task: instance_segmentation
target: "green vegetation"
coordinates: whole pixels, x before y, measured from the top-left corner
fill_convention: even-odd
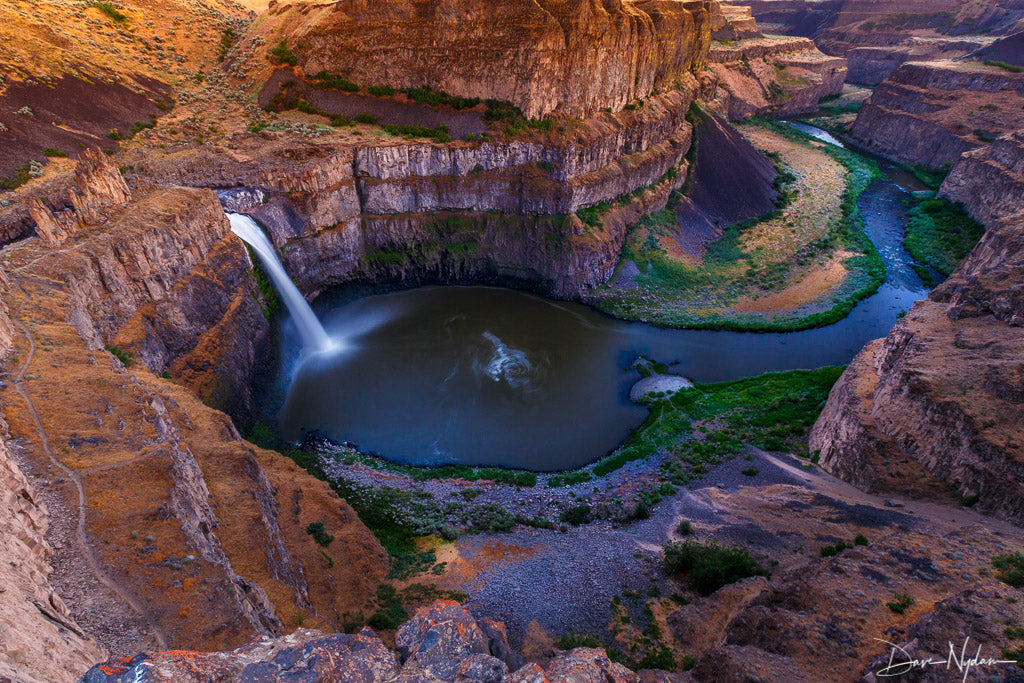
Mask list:
[[[709,245],[703,263],[696,267],[673,258],[661,247],[658,237],[668,235],[678,226],[671,202],[668,209],[644,216],[632,230],[621,260],[632,260],[640,270],[635,291],[605,287],[597,306],[623,319],[640,319],[668,326],[701,329],[764,332],[796,331],[829,325],[845,317],[859,301],[875,293],[885,280],[885,267],[876,249],[863,230],[863,219],[857,205],[859,196],[880,173],[874,164],[849,150],[826,145],[821,150],[845,166],[849,175],[838,215],[833,218],[826,235],[806,244],[784,261],[771,261],[767,256],[747,253],[741,247],[743,236],[762,222],[779,218],[790,199],[789,184],[795,178],[782,167],[775,185],[781,196],[776,209],[761,217],[729,225],[717,241]],[[705,311],[724,306],[746,292],[769,292],[784,286],[792,270],[843,249],[858,254],[843,261],[849,275],[827,309],[805,314],[766,316],[759,314]],[[811,137],[777,122],[757,120],[753,124],[800,143],[810,143]],[[697,302],[690,311],[678,302]],[[593,218],[577,211],[584,223]],[[603,206],[593,208],[600,214]]]
[[[723,586],[751,576],[768,576],[768,571],[762,567],[752,558],[747,550],[738,546],[726,546],[713,542],[703,543],[691,540],[667,543],[663,548],[665,569],[669,573],[675,575],[687,574],[697,591],[703,595],[709,595]]]
[[[1024,588],[1024,554],[1016,552],[1011,554],[1005,554],[994,557],[992,563],[997,571],[996,575],[999,580],[1015,588]]]
[[[563,510],[560,516],[560,521],[577,526],[589,523],[591,520],[591,507],[587,504],[581,504]]]
[[[394,629],[409,618],[408,612],[404,608],[395,588],[387,584],[381,584],[377,591],[378,611],[371,615],[367,622],[373,629],[388,630]]]
[[[904,245],[909,254],[919,263],[929,266],[943,275],[948,276],[973,248],[984,232],[984,227],[969,216],[962,206],[940,198],[922,200],[908,211]],[[934,285],[930,272],[925,268],[914,268],[927,284]]]
[[[269,318],[281,308],[281,302],[277,290],[263,269],[262,265],[250,246],[246,245],[253,268],[253,275],[257,285],[258,295],[255,291],[253,295],[259,304],[264,317]],[[266,446],[272,448],[276,446]]]
[[[862,534],[857,534],[854,540],[854,544],[858,546],[865,546],[869,545],[868,539]]]
[[[559,637],[555,642],[555,646],[561,650],[568,651],[579,647],[594,648],[599,648],[603,647],[601,641],[595,635],[582,635],[571,633]]]
[[[942,169],[933,169],[921,166],[906,167],[913,175],[927,187],[932,190],[938,190],[948,174],[952,164],[947,163]]]
[[[842,372],[842,367],[827,367],[822,369],[771,373],[735,381],[701,385],[681,390],[669,397],[652,397],[648,402],[650,414],[644,424],[630,435],[619,450],[593,467],[594,476],[603,476],[631,462],[665,451],[674,456],[662,465],[663,475],[668,483],[680,485],[706,470],[707,464],[715,464],[742,451],[744,442],[769,450],[807,454],[805,435],[821,412],[831,388]]]
[[[393,88],[382,86],[368,86],[366,89],[367,93],[376,97],[389,97],[394,95],[397,91]]]
[[[316,543],[321,546],[326,547],[334,540],[334,536],[326,532],[325,527],[322,521],[318,521],[309,524],[306,529],[306,532],[311,535]]]
[[[67,154],[65,152],[55,149],[51,147],[46,147],[43,152],[46,157],[67,157]]]
[[[823,546],[820,550],[821,557],[829,557],[837,555],[842,551],[853,546],[843,541],[839,541],[833,545]]]
[[[441,143],[451,142],[451,138],[447,126],[441,125],[434,127],[427,127],[411,125],[385,124],[381,126],[387,133],[408,138],[429,138]]]
[[[134,362],[134,355],[132,352],[123,350],[113,345],[107,345],[103,348],[117,358],[125,367],[131,366]]]
[[[218,54],[218,61],[222,63],[225,59],[228,51],[234,46],[238,39],[238,38],[231,27],[228,27],[223,30],[220,38],[220,42]]]
[[[683,520],[676,526],[676,533],[681,534],[679,535],[687,536],[693,533],[693,529],[692,524],[689,520]]]
[[[0,190],[10,190],[15,189],[25,184],[33,177],[32,170],[32,161],[23,164],[17,168],[13,176],[7,177],[0,176]]]
[[[470,109],[477,106],[480,102],[480,98],[467,98],[453,95],[440,91],[434,90],[429,87],[421,87],[407,90],[406,95],[412,100],[420,104],[434,107],[441,106],[446,106],[458,110]]]
[[[892,611],[899,614],[904,614],[909,607],[916,603],[907,593],[897,593],[899,592],[893,594],[893,601],[886,603],[886,606]]]
[[[749,467],[741,470],[741,474],[746,476],[753,477],[759,474],[760,470],[755,467]]]
[[[1016,65],[1009,64],[1003,61],[993,60],[985,60],[984,64],[988,66],[998,67],[1012,73],[1024,73],[1024,67]]]
[[[297,58],[288,47],[286,39],[282,39],[270,52],[270,58],[271,62],[280,65],[296,66],[298,62]]]
[[[549,488],[556,488],[564,486],[571,486],[591,481],[593,477],[589,471],[579,470],[581,471],[568,472],[564,474],[551,476],[548,480],[547,484]]]
[[[361,113],[356,115],[353,119],[356,123],[359,123],[371,125],[376,125],[378,122],[377,118],[374,115],[366,113]]]
[[[1016,649],[1006,648],[1002,650],[1002,654],[1005,658],[1016,662],[1018,667],[1024,669],[1024,645]]]
[[[111,4],[100,0],[93,0],[92,5],[115,22],[119,23],[123,23],[127,21],[128,17]]]
[[[360,90],[359,86],[343,77],[329,73],[325,71],[320,71],[313,76],[314,86],[320,88],[330,88],[345,92],[355,93]]]

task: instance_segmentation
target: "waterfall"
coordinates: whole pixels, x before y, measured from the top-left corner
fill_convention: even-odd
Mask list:
[[[333,343],[307,302],[287,274],[279,260],[272,244],[252,218],[243,214],[227,213],[232,232],[240,238],[254,250],[293,318],[302,338],[304,348],[310,351],[321,351],[331,349]]]

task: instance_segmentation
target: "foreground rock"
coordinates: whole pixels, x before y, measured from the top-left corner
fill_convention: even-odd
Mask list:
[[[156,683],[198,683],[212,680],[251,683],[263,681],[325,683],[342,680],[357,683],[437,683],[455,681],[459,683],[515,683],[605,681],[609,683],[637,683],[641,678],[624,666],[611,662],[603,650],[580,648],[557,655],[545,668],[524,661],[509,648],[502,623],[475,619],[465,608],[452,601],[439,601],[418,610],[413,618],[401,626],[396,636],[397,656],[368,627],[357,634],[325,634],[301,628],[293,634],[275,639],[263,638],[226,653],[171,652],[149,653],[96,665],[81,678],[82,683],[127,683],[135,680]]]

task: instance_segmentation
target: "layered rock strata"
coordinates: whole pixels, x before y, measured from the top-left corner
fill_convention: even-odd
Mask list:
[[[90,609],[90,600],[74,593],[95,577],[115,594],[116,611],[140,620],[140,632],[127,646],[150,638],[174,647],[233,647],[258,634],[277,634],[300,618],[312,625],[338,629],[344,613],[364,608],[388,566],[383,550],[345,502],[291,461],[243,443],[228,416],[208,406],[238,407],[267,327],[247,251],[230,230],[218,200],[211,191],[167,187],[135,194],[126,206],[110,205],[81,220],[56,250],[30,239],[4,250],[12,281],[27,299],[16,315],[26,326],[17,341],[26,382],[4,390],[3,400],[12,435],[25,445],[25,463],[36,472],[57,466],[65,472],[51,493],[84,523],[58,557],[66,571],[54,585],[73,596],[68,602],[83,631],[99,633],[106,615]],[[321,522],[335,540],[325,551],[305,531],[311,522]],[[83,162],[82,178],[89,178],[88,164]]]
[[[1024,417],[1024,336],[1019,332],[1024,321],[1024,293],[1021,282],[1024,271],[1024,234],[1021,215],[991,222],[982,240],[950,278],[910,311],[885,339],[870,343],[854,360],[833,389],[825,409],[810,434],[811,448],[820,452],[820,463],[826,470],[866,488],[878,490],[909,490],[905,475],[922,471],[987,513],[1019,521],[1024,520],[1024,447],[1019,438],[1019,427]]]
[[[851,131],[852,139],[869,150],[902,163],[937,169],[953,164],[962,153],[985,146],[998,136],[1020,127],[1024,116],[1024,76],[997,67],[967,62],[914,62],[901,65],[893,75],[878,87],[861,109]]]
[[[575,297],[606,280],[614,266],[627,229],[647,208],[664,206],[668,193],[684,183],[693,129],[686,116],[698,85],[689,78],[686,90],[669,92],[649,100],[644,107],[615,114],[605,113],[573,126],[572,131],[536,139],[447,144],[401,141],[356,144],[314,140],[297,143],[267,134],[247,137],[227,153],[204,149],[162,159],[137,159],[136,171],[163,182],[227,189],[242,186],[258,189],[260,194],[236,206],[257,218],[282,252],[282,262],[303,291],[311,295],[333,284],[354,280],[382,281],[415,280],[518,282],[561,297]],[[597,205],[603,221],[599,229],[584,224],[573,212]]]
[[[353,0],[325,3],[273,2],[249,34],[273,46],[286,39],[306,75],[323,71],[340,74],[359,84],[407,88],[426,86],[465,97],[490,98],[512,102],[532,119],[554,114],[586,118],[608,107],[619,111],[629,102],[669,88],[686,75],[701,69],[711,30],[709,4],[703,1],[653,0],[612,0],[601,3],[590,0],[515,0],[497,5],[481,0],[462,0],[368,3]]]
[[[704,96],[718,112],[733,120],[742,119],[755,114],[790,116],[817,111],[821,98],[839,94],[846,77],[846,61],[840,57],[830,57],[820,52],[811,39],[759,37],[727,43],[713,43],[709,55]]]
[[[986,147],[963,154],[955,163],[940,188],[940,195],[963,205],[973,218],[986,225],[1024,213],[1024,131],[1018,130],[999,138]]]

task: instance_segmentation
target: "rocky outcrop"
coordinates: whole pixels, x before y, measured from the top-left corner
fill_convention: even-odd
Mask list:
[[[90,148],[83,152],[74,175],[72,187],[68,191],[68,200],[70,207],[54,212],[39,197],[29,200],[29,212],[36,225],[36,232],[47,246],[56,247],[87,224],[100,222],[105,209],[114,206],[122,206],[130,200],[131,196],[129,189],[116,165],[99,148]]]
[[[955,202],[962,203],[971,216],[984,225],[1007,219],[1024,211],[1024,132],[1019,130],[999,138],[986,147],[963,154],[956,162],[944,181],[939,194]]]
[[[1020,332],[1024,317],[1024,292],[1021,285],[1024,239],[1020,217],[991,223],[983,239],[948,280],[910,310],[884,341],[870,344],[856,358],[833,389],[828,402],[811,433],[810,448],[819,451],[823,468],[868,489],[917,491],[906,480],[917,479],[921,470],[990,514],[1024,521],[1024,445],[1019,442],[1019,426],[1024,418],[1024,336]]]
[[[879,86],[861,109],[851,131],[851,138],[865,148],[901,163],[937,169],[952,165],[962,153],[984,146],[1000,135],[1020,127],[1024,105],[1024,75],[1010,72],[997,67],[965,62],[913,62],[901,65],[892,76]]]
[[[820,52],[810,39],[758,37],[727,43],[712,43],[704,79],[705,87],[702,94],[715,110],[733,120],[742,119],[755,114],[778,116],[791,116],[817,111],[820,99],[840,93],[846,76],[846,61],[839,57],[830,57]]]
[[[707,3],[669,0],[615,0],[602,3],[591,0],[516,0],[496,4],[482,0],[462,0],[364,3],[357,0],[344,0],[318,5],[296,2],[272,2],[267,13],[254,26],[254,34],[271,46],[285,38],[306,75],[323,71],[340,74],[359,84],[407,88],[426,86],[465,97],[511,101],[532,119],[554,114],[586,118],[608,107],[617,111],[632,101],[671,87],[688,73],[701,69],[711,30]],[[262,63],[267,48],[258,51]]]
[[[212,680],[244,682],[268,681],[319,683],[343,680],[355,683],[524,683],[533,682],[606,681],[610,683],[639,683],[641,677],[620,664],[612,663],[602,649],[578,648],[558,655],[544,668],[524,661],[509,649],[502,624],[474,618],[465,608],[452,601],[439,601],[418,610],[412,619],[401,626],[396,636],[397,657],[369,628],[357,634],[323,634],[303,628],[288,636],[254,641],[227,653],[167,652],[149,653],[96,665],[81,679],[81,683],[125,683],[139,679],[157,683],[195,683]]]

